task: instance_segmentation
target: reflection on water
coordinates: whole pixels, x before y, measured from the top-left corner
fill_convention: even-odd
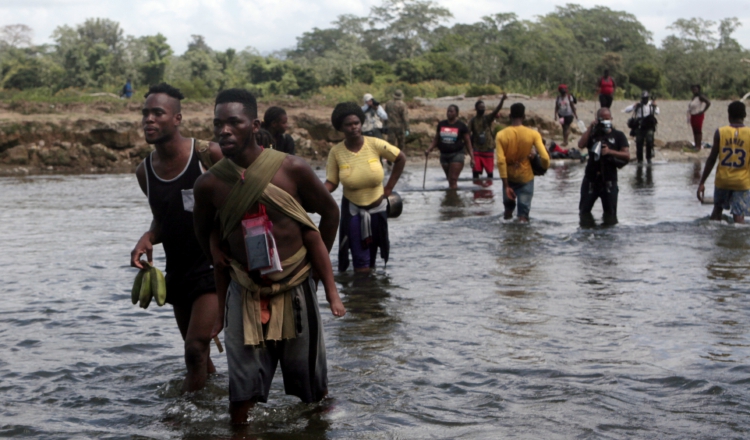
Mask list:
[[[750,430],[750,347],[747,284],[750,228],[707,221],[711,208],[695,202],[697,166],[693,164],[660,164],[649,167],[627,166],[620,171],[619,224],[603,226],[600,203],[594,208],[592,225],[583,224],[577,212],[583,165],[569,164],[555,168],[536,181],[530,224],[502,221],[501,184],[483,188],[466,179],[458,191],[447,191],[442,169],[428,169],[427,190],[422,191],[423,167],[407,167],[398,189],[404,196],[404,215],[389,222],[392,256],[386,268],[366,277],[352,272],[335,275],[348,315],[333,319],[321,289],[318,293],[324,327],[329,370],[329,397],[311,406],[285,395],[280,376],[273,382],[269,402],[251,410],[251,426],[236,432],[228,426],[226,361],[223,355],[212,353],[218,370],[204,390],[187,396],[178,394],[184,370],[183,344],[169,307],[138,309],[128,301],[134,271],[127,266],[130,247],[150,222],[148,207],[132,176],[67,176],[0,179],[0,237],[7,252],[0,254],[4,295],[0,308],[0,378],[0,436],[42,438],[310,438],[747,438]],[[163,255],[158,248],[155,262],[163,268]]]

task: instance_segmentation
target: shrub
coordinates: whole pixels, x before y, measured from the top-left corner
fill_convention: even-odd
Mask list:
[[[489,84],[483,85],[472,84],[466,92],[466,97],[476,97],[486,95],[495,95],[501,92],[501,89],[497,86],[493,84]]]

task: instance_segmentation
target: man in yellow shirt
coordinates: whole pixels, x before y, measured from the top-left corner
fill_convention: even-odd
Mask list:
[[[548,168],[550,164],[549,154],[543,144],[541,136],[538,132],[522,125],[525,117],[525,108],[523,104],[517,103],[510,107],[511,126],[500,131],[496,136],[496,149],[498,170],[503,182],[503,189],[504,219],[511,219],[516,206],[518,206],[518,219],[522,222],[528,222],[531,201],[533,196],[534,184],[534,174],[532,170],[530,161],[538,152],[543,167]]]
[[[703,201],[705,190],[704,185],[718,159],[720,159],[715,176],[714,205],[710,220],[721,220],[723,209],[729,209],[736,223],[745,223],[744,218],[750,211],[750,128],[744,126],[744,120],[746,116],[746,105],[740,101],[734,101],[728,107],[728,113],[729,125],[720,128],[715,132],[713,146],[704,169],[697,192],[698,200]]]

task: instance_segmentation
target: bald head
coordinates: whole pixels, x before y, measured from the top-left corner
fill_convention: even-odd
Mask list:
[[[604,108],[600,108],[597,112],[597,118],[601,120],[611,120],[612,118],[611,112],[609,108],[603,107]]]

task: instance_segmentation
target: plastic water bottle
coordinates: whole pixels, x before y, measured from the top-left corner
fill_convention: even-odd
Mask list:
[[[581,133],[582,134],[586,132],[586,127],[584,123],[579,119],[577,121],[577,125],[579,130]]]

